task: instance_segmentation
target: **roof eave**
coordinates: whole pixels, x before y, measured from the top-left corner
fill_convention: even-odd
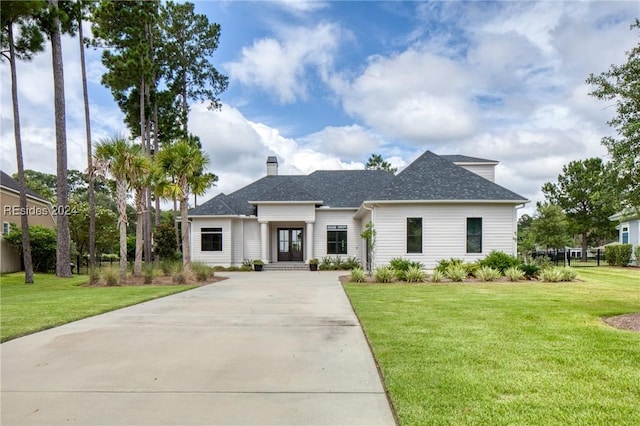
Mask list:
[[[253,205],[266,204],[286,205],[297,204],[305,204],[322,205],[324,201],[320,200],[307,200],[305,201],[247,201],[248,203]]]
[[[444,200],[366,200],[361,204],[434,204],[508,204],[525,204],[530,202],[531,200],[526,199],[504,200],[506,199],[494,200],[488,199],[484,200],[480,199],[471,199],[467,200],[463,199],[458,199],[452,200],[448,199]]]

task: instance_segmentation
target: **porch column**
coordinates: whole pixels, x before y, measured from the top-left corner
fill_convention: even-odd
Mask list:
[[[269,263],[269,257],[268,234],[268,228],[269,221],[260,222],[261,232],[261,258],[265,263]]]
[[[314,245],[314,221],[306,221],[306,256],[305,262],[307,262],[314,257],[313,249]]]

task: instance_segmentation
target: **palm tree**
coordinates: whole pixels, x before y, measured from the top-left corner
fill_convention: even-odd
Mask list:
[[[19,200],[21,209],[26,209],[27,205],[21,135],[17,83],[16,59],[31,59],[33,53],[43,50],[43,40],[42,33],[31,23],[25,22],[24,18],[28,18],[34,11],[45,6],[44,2],[15,2],[3,5],[2,16],[2,56],[9,60],[11,75],[11,88],[13,109],[14,129],[18,173],[19,193]],[[34,284],[33,266],[29,236],[28,215],[22,214],[21,219],[23,260],[25,269],[25,284]],[[13,27],[16,22],[21,24],[19,41],[17,44],[14,36]],[[8,52],[4,51],[5,47],[8,47]]]
[[[144,153],[141,145],[131,145],[130,152],[129,168],[127,171],[127,178],[129,185],[135,190],[136,228],[136,244],[134,266],[134,276],[141,276],[142,272],[142,262],[144,245],[145,207],[145,195],[150,182],[151,160]],[[150,261],[149,257],[147,257],[146,261]]]
[[[116,198],[118,214],[119,235],[120,247],[120,259],[119,263],[120,273],[120,283],[126,282],[127,262],[127,221],[126,202],[129,185],[129,172],[135,164],[139,156],[141,150],[140,146],[132,145],[123,137],[118,135],[114,137],[101,140],[96,146],[94,167],[96,175],[105,176],[110,175],[116,182]]]
[[[180,203],[182,230],[182,236],[183,270],[188,273],[190,269],[190,244],[188,220],[188,200],[190,193],[194,190],[201,194],[217,181],[217,176],[211,173],[202,173],[209,162],[208,158],[194,142],[192,136],[172,144],[166,145],[162,148],[157,157],[158,166],[171,180],[167,179],[161,195],[165,198],[176,198]]]

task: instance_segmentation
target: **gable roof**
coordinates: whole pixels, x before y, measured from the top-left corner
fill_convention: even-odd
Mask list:
[[[316,171],[308,175],[292,175],[288,176],[274,175],[264,177],[228,195],[220,194],[188,212],[190,216],[241,215],[257,215],[257,203],[300,201],[298,202],[314,202],[330,208],[350,208],[357,209],[366,201],[504,201],[516,203],[528,202],[525,198],[453,163],[451,158],[464,159],[474,162],[497,163],[492,160],[486,160],[460,156],[438,156],[428,150],[396,176],[383,170],[354,170]]]
[[[426,150],[421,156],[399,173],[389,185],[381,191],[376,201],[389,200],[416,201],[422,200],[443,201],[465,200],[470,201],[502,201],[525,202],[525,198],[460,166],[455,165],[450,161]]]
[[[19,182],[4,172],[0,170],[0,186],[13,192],[19,194],[20,190]],[[45,203],[49,203],[49,201],[43,197],[43,196],[28,188],[26,188],[26,194],[30,197],[36,199]]]

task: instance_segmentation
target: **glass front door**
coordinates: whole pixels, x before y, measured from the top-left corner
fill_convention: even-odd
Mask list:
[[[303,229],[299,228],[282,228],[278,230],[278,261],[303,261]]]

